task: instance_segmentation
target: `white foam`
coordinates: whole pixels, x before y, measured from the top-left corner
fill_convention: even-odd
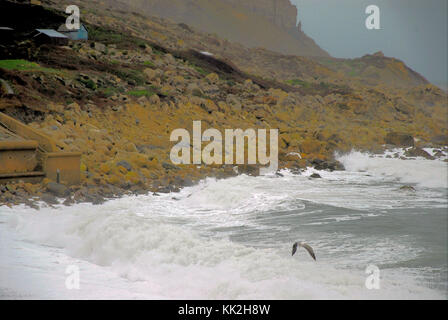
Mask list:
[[[309,227],[363,222],[367,219],[378,219],[390,209],[415,208],[447,208],[446,190],[440,190],[440,174],[446,171],[446,164],[439,161],[387,159],[357,152],[338,157],[348,171],[318,171],[323,179],[312,179],[308,177],[317,170],[309,168],[301,176],[282,169],[283,177],[269,176],[258,177],[240,176],[222,180],[208,178],[196,186],[185,188],[179,193],[156,196],[129,196],[107,202],[103,205],[79,204],[70,207],[58,206],[54,208],[44,206],[38,211],[22,206],[10,208],[0,206],[0,293],[10,291],[17,299],[28,292],[35,298],[103,298],[230,299],[343,299],[446,298],[443,293],[422,286],[411,272],[391,268],[382,270],[382,290],[367,290],[364,285],[365,280],[364,267],[372,261],[389,264],[396,262],[398,250],[403,261],[412,260],[423,248],[404,239],[372,237],[353,242],[346,234],[332,233],[316,236],[312,244],[318,253],[318,263],[313,262],[303,251],[292,259],[290,252],[291,240],[287,234],[289,225],[267,223],[282,218],[310,217],[301,227],[304,231]],[[225,228],[259,232],[266,240],[260,238],[256,244],[234,242],[212,231],[217,228]],[[65,274],[60,273],[70,264],[81,265],[81,291],[67,292],[64,286]],[[310,210],[308,201],[352,210],[336,210],[330,215],[321,215],[323,206]],[[400,192],[399,187],[407,181],[417,184],[417,193]],[[272,245],[271,233],[285,238]]]
[[[404,276],[390,276],[386,269],[383,275],[382,291],[368,290],[364,287],[365,275],[362,270],[340,270],[325,260],[315,263],[304,252],[291,259],[289,246],[272,249],[253,248],[227,241],[200,237],[189,228],[159,222],[154,219],[147,219],[131,213],[134,202],[134,198],[125,198],[97,206],[83,204],[61,209],[42,208],[39,212],[24,208],[15,208],[13,214],[7,208],[2,215],[13,228],[25,239],[48,247],[37,247],[35,256],[41,257],[26,268],[21,261],[21,268],[14,268],[15,260],[3,267],[1,286],[14,286],[4,278],[18,279],[26,273],[31,285],[43,285],[42,278],[50,282],[44,285],[52,290],[29,289],[39,298],[55,297],[60,290],[60,297],[81,297],[100,298],[113,296],[117,298],[132,298],[201,299],[308,299],[321,298],[325,299],[392,298],[444,298],[441,294],[417,285],[410,279]],[[55,268],[50,266],[47,270],[36,271],[36,267],[49,265],[53,256],[47,253],[52,250],[70,256],[59,268],[59,272],[68,264],[76,263],[76,258],[81,260],[81,290],[70,296],[62,283],[64,276],[48,276]],[[16,297],[20,298],[22,286],[15,286]],[[104,269],[104,274],[95,279],[94,274],[102,273],[98,266]],[[11,249],[1,252],[3,264],[9,261],[2,256]],[[18,246],[23,246],[23,242],[18,242]]]
[[[346,170],[357,172],[367,172],[391,181],[399,181],[405,184],[416,184],[419,186],[431,188],[448,188],[448,163],[439,160],[411,159],[405,160],[397,158],[387,158],[383,156],[375,156],[357,151],[353,151],[347,154],[337,156],[338,160],[344,164]]]

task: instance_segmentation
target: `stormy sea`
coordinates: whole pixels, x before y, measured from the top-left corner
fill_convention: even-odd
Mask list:
[[[317,171],[311,168],[298,174],[282,169],[281,174],[252,177],[245,175],[219,180],[209,178],[192,187],[186,187],[179,193],[154,195],[128,196],[108,201],[102,205],[78,204],[72,206],[40,204],[40,211],[23,206],[0,207],[0,299],[447,299],[447,207],[447,156],[432,160],[420,158],[406,159],[401,157],[403,150],[396,149],[380,156],[354,151],[336,158],[345,165],[346,171]],[[313,247],[317,260],[313,260],[302,247],[291,256],[292,243],[302,240]],[[74,265],[79,272],[79,288],[70,288],[66,282]],[[378,271],[378,285],[373,288],[368,286],[369,266]],[[310,179],[312,173],[318,173],[322,178]]]

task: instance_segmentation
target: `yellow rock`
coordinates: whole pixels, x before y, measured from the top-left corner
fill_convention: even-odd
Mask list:
[[[117,167],[118,171],[122,174],[124,175],[127,174],[128,170],[122,166],[121,165]]]
[[[121,180],[119,176],[115,175],[111,175],[107,176],[106,180],[108,184],[116,185],[116,186],[121,184]]]
[[[302,142],[300,146],[302,151],[305,153],[319,153],[321,149],[322,144],[319,141],[308,138],[306,140]]]
[[[155,168],[160,167],[160,164],[157,158],[155,156],[152,160],[147,163],[148,168]]]
[[[138,151],[134,143],[130,142],[128,142],[124,147],[125,151],[132,152],[136,152]]]
[[[100,171],[105,174],[109,174],[112,170],[112,165],[109,163],[104,163],[100,165]]]
[[[141,168],[143,169],[140,169],[140,171],[144,177],[149,178],[151,178],[151,171],[145,168]]]
[[[155,95],[152,95],[149,99],[150,104],[153,105],[159,106],[160,104],[160,99],[158,95],[157,94],[153,94]]]
[[[175,76],[172,80],[172,84],[175,85],[180,85],[184,84],[185,80],[182,76]]]
[[[125,175],[126,181],[128,181],[135,184],[139,183],[141,181],[139,176],[136,172],[130,171]]]
[[[175,92],[175,88],[171,87],[173,86],[168,85],[164,85],[161,90],[162,92],[163,93],[168,94],[172,93],[171,94]]]
[[[34,185],[30,183],[24,183],[23,188],[27,193],[31,194],[35,194],[35,193],[37,190],[38,189],[38,185]]]
[[[206,76],[206,80],[211,84],[216,84],[219,80],[219,76],[215,73],[211,73]]]
[[[157,76],[157,72],[154,70],[150,68],[145,68],[143,72],[148,80],[154,80]]]

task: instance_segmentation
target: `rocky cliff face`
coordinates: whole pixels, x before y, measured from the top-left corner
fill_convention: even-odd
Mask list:
[[[328,53],[323,50],[297,26],[297,8],[291,4],[290,0],[222,0],[228,3],[237,10],[242,8],[252,14],[267,19],[278,28],[293,37],[301,47],[300,53],[293,51],[289,52],[288,49],[278,50],[279,47],[272,48],[268,47],[266,48],[285,53],[289,53],[307,56],[328,57]]]
[[[203,32],[214,33],[223,38],[240,43],[248,47],[261,47],[281,53],[306,56],[328,57],[328,53],[319,47],[315,42],[296,27],[297,8],[291,4],[289,0],[162,0],[135,0],[131,2],[126,0],[106,0],[114,8],[130,9],[151,16],[157,16],[170,19],[179,23],[185,23]]]
[[[266,18],[277,26],[283,29],[288,30],[295,29],[296,23],[297,12],[297,8],[291,4],[292,3],[288,0],[222,0],[228,3],[235,7],[243,7],[250,12],[257,15],[262,16]]]

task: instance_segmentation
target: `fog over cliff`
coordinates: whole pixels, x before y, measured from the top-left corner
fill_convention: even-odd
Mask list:
[[[304,56],[328,56],[327,52],[323,50],[310,38],[296,27],[297,9],[289,0],[135,0],[131,1],[123,0],[105,0],[115,8],[130,8],[137,12],[143,13],[149,16],[157,16],[170,19],[179,23],[185,23],[203,32],[212,33],[234,42],[238,42],[247,47],[261,47],[283,53]]]
[[[382,50],[386,56],[392,56],[402,60],[413,69],[420,73],[433,83],[446,88],[448,82],[447,77],[447,0],[429,0],[425,1],[417,0],[336,0],[291,0],[298,8],[298,18],[302,23],[303,31],[312,38],[325,50],[335,57],[347,58],[358,57],[368,53],[372,53]],[[365,12],[366,6],[374,4],[380,8],[381,16],[381,30],[367,30],[365,26],[365,20],[367,16]]]

